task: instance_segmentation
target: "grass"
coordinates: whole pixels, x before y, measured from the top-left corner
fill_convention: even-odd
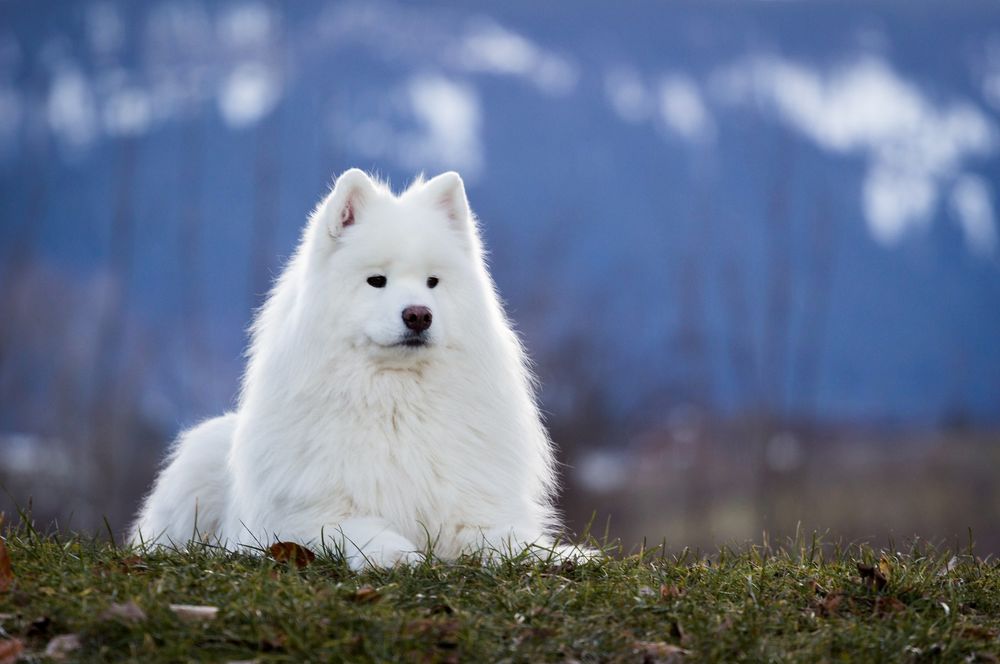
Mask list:
[[[8,529],[5,541],[14,574],[0,593],[0,657],[20,648],[23,661],[45,661],[45,650],[57,635],[76,634],[79,646],[64,655],[67,661],[344,661],[485,662],[880,661],[1000,661],[1000,564],[915,543],[902,550],[877,551],[865,546],[835,548],[804,537],[780,547],[757,545],[723,549],[709,558],[696,555],[663,556],[658,549],[575,564],[552,565],[519,558],[484,568],[473,556],[453,564],[431,564],[355,576],[336,556],[322,555],[303,567],[267,558],[225,554],[204,547],[184,552],[137,554],[96,538],[40,534],[23,525]],[[216,615],[183,615],[170,607],[177,604],[217,606]]]

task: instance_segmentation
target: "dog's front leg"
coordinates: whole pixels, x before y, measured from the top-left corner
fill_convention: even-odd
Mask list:
[[[373,517],[353,517],[340,522],[332,533],[328,532],[326,536],[335,549],[343,554],[352,570],[360,571],[366,568],[388,568],[403,564],[415,564],[423,561],[423,556],[416,545],[408,539],[394,530],[390,523],[384,519]]]

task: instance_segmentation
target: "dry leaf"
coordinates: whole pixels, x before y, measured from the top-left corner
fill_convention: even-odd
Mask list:
[[[879,569],[873,566],[857,563],[857,567],[858,571],[861,576],[862,583],[876,590],[881,590],[885,588],[887,584],[887,578]]]
[[[281,632],[272,631],[269,635],[263,636],[258,643],[258,648],[263,652],[269,652],[281,650],[286,646],[288,636]]]
[[[353,601],[364,603],[377,601],[380,597],[380,594],[377,589],[369,585],[362,585],[350,596]]]
[[[218,607],[212,606],[187,605],[179,604],[170,604],[169,608],[181,619],[190,622],[204,622],[213,620],[217,615],[219,610]]]
[[[682,662],[689,651],[681,647],[664,642],[636,641],[633,646],[636,653],[641,656],[643,664],[673,664]]]
[[[887,580],[891,578],[891,563],[885,555],[882,555],[879,560],[878,569],[882,576]]]
[[[988,652],[972,652],[964,661],[970,662],[982,662],[990,664],[995,664],[1000,663],[1000,658],[993,654]]]
[[[130,555],[120,560],[119,564],[122,571],[127,574],[143,572],[148,570],[148,566],[143,558],[137,555]]]
[[[100,616],[100,620],[115,620],[129,624],[135,624],[146,620],[146,615],[142,608],[137,605],[133,600],[125,603],[118,603],[110,605]]]
[[[14,581],[14,574],[4,538],[0,538],[0,592],[5,592],[9,590]],[[2,518],[0,518],[0,526],[2,526]]]
[[[24,635],[30,638],[47,637],[53,624],[51,619],[47,616],[40,616],[30,622],[24,633]]]
[[[843,594],[836,592],[834,592],[829,594],[820,601],[817,606],[818,613],[824,617],[829,617],[833,615],[838,611],[839,607],[843,600]]]
[[[683,646],[689,645],[691,640],[689,636],[682,626],[680,622],[672,619],[670,627],[670,635],[675,639]]]
[[[669,585],[663,584],[660,588],[660,598],[664,600],[672,600],[680,598],[684,596],[685,592],[676,585]]]
[[[299,568],[303,568],[312,563],[315,559],[315,554],[307,548],[294,542],[277,542],[269,548],[270,554],[275,561],[293,564]]]
[[[978,640],[992,641],[998,636],[999,630],[979,625],[966,625],[958,628],[958,633],[964,638]]]
[[[458,647],[458,634],[460,630],[460,624],[458,620],[454,619],[438,620],[430,618],[424,618],[408,622],[403,628],[405,635],[434,639],[435,647],[445,650],[451,650]]]
[[[906,605],[895,597],[881,596],[876,599],[874,607],[874,614],[881,616],[885,616],[904,611],[906,609]]]
[[[442,602],[434,605],[430,607],[427,611],[429,614],[434,615],[442,614],[449,615],[454,614],[455,611],[454,608],[447,604]]]
[[[0,664],[13,664],[18,660],[20,655],[23,651],[24,647],[21,641],[17,639],[8,639],[0,641]]]
[[[56,636],[50,640],[45,649],[45,655],[53,660],[60,661],[67,659],[68,655],[81,647],[80,635],[73,633]]]

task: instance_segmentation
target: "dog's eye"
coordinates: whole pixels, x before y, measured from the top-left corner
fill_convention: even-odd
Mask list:
[[[371,286],[377,288],[382,288],[386,286],[387,282],[387,277],[380,275],[376,275],[368,278],[367,283]]]
[[[434,276],[428,278],[427,283],[428,288],[434,289],[438,284],[440,280],[436,277],[432,277]]]

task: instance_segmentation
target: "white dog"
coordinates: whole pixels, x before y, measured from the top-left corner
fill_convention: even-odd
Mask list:
[[[354,569],[416,560],[429,545],[444,560],[474,550],[517,552],[533,544],[549,545],[558,520],[551,503],[555,480],[552,446],[541,421],[525,354],[503,311],[485,263],[480,237],[459,175],[452,172],[414,184],[399,196],[354,168],[344,174],[309,219],[298,248],[255,319],[238,409],[182,433],[133,527],[132,542],[184,544],[194,537],[221,542],[229,548],[265,545],[277,539],[315,545],[321,541],[342,551]]]

